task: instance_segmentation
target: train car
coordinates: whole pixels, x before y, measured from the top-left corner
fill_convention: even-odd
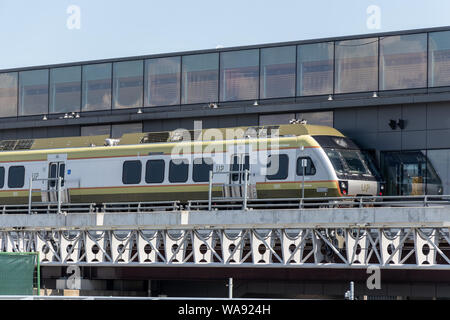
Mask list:
[[[103,136],[4,141],[0,142],[0,188],[0,204],[13,204],[28,203],[30,188],[33,202],[54,202],[60,179],[62,202],[87,203],[181,200],[179,201],[208,199],[210,186],[214,197],[242,197],[245,189],[249,198],[284,198],[315,197],[333,197],[357,195],[381,195],[384,189],[376,169],[369,157],[349,139],[331,127],[301,124],[253,127],[148,133],[126,134],[116,140]],[[213,172],[211,182],[209,172]],[[246,169],[249,175],[244,175]]]

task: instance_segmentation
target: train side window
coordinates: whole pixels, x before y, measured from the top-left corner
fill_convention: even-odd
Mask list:
[[[57,177],[57,163],[52,163],[50,164],[49,177],[51,179],[56,179]],[[49,180],[50,187],[55,187],[56,185],[56,180]]]
[[[273,173],[266,175],[266,176],[268,180],[284,180],[288,177],[289,167],[289,159],[288,155],[284,154],[280,154],[278,155],[269,155],[268,164],[267,169],[269,173]]]
[[[25,171],[25,167],[23,166],[11,166],[8,171],[8,188],[23,188],[24,184]]]
[[[307,164],[305,168],[304,167],[305,172],[305,176],[310,175],[315,175],[316,173],[316,169],[312,160],[310,157],[299,157],[297,160],[297,175],[299,176],[303,176],[303,173],[302,160],[306,160],[307,162]]]
[[[145,179],[146,183],[161,183],[164,181],[165,161],[161,159],[162,160],[148,160],[146,163],[146,170]]]
[[[182,183],[187,181],[188,180],[188,176],[189,164],[187,159],[178,159],[176,160],[171,160],[169,166],[169,182],[174,183]]]
[[[236,155],[234,155],[232,159],[231,170],[232,171],[239,171],[239,157]],[[231,176],[233,182],[239,180],[239,173],[233,173]]]
[[[130,161],[125,161],[123,164],[122,180],[123,184],[139,184],[141,181],[141,176],[142,166],[141,161],[137,160],[132,160]]]
[[[5,173],[5,169],[4,167],[0,167],[0,189],[4,187]]]
[[[64,180],[65,174],[65,165],[64,163],[60,163],[59,166],[59,177],[63,178],[61,180],[61,187],[65,186],[64,185],[65,179]]]
[[[193,174],[192,178],[194,182],[208,182],[209,180],[209,172],[213,170],[213,160],[210,158],[198,158],[194,160],[193,167]]]

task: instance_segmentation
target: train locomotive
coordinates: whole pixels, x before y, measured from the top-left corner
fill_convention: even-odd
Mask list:
[[[323,126],[303,124],[288,125],[176,131],[153,133],[139,133],[125,134],[119,139],[111,139],[107,136],[12,140],[0,142],[0,204],[14,204],[27,203],[31,193],[33,203],[54,201],[55,190],[60,189],[61,201],[70,203],[143,202],[173,200],[182,201],[208,199],[210,188],[214,197],[242,197],[245,191],[249,198],[271,199],[276,198],[323,197],[335,197],[365,195],[372,196],[383,194],[384,186],[376,168],[367,154],[359,149],[357,145],[334,128]]]

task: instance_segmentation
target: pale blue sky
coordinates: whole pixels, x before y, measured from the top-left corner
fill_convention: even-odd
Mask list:
[[[224,47],[299,40],[348,35],[442,26],[450,26],[450,0],[306,0],[208,0],[167,0],[163,1],[139,0],[0,0],[0,35],[2,42],[0,49],[0,69],[100,59],[213,48],[220,44]],[[381,29],[369,29],[366,24],[369,15],[366,11],[370,5],[377,5],[380,9]],[[67,9],[71,4],[80,7],[80,29],[69,29],[66,24],[69,17]]]

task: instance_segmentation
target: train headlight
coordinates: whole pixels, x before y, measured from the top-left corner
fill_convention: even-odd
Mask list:
[[[385,185],[384,183],[380,183],[380,190],[379,195],[382,196],[384,194],[385,190]]]
[[[348,181],[339,181],[339,182],[338,186],[339,184],[340,193],[345,196],[348,194]]]

